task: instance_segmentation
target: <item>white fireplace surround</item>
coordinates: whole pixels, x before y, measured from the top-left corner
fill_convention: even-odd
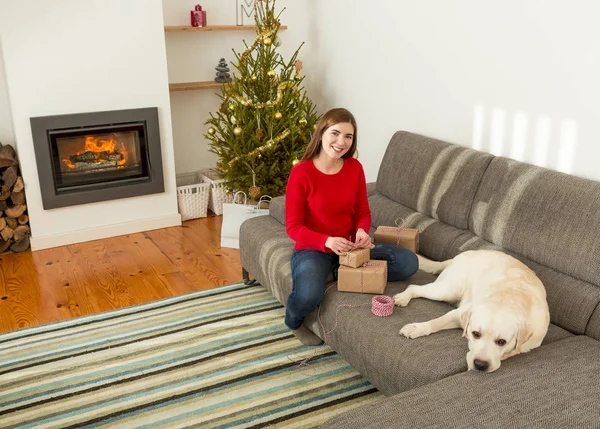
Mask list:
[[[0,115],[11,114],[12,130],[26,188],[28,210],[32,232],[31,245],[34,250],[182,224],[177,208],[172,130],[161,0],[65,0],[58,2],[36,0],[27,2],[0,2],[0,87],[0,105],[8,103],[9,109],[0,110]],[[30,117],[138,108],[158,107],[165,192],[156,194],[47,210],[43,210],[30,123]],[[6,136],[6,130],[0,130]]]

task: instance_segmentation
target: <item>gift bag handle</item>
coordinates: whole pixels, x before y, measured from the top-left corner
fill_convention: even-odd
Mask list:
[[[264,195],[262,196],[261,196],[256,206],[257,209],[261,209],[261,203],[266,203],[268,207],[272,199],[272,197],[268,195]]]
[[[242,191],[237,191],[233,196],[232,202],[235,204],[242,204],[246,205],[247,203],[247,195]],[[236,200],[239,194],[243,195],[244,199],[243,198],[243,203],[241,202],[242,201],[238,202]]]

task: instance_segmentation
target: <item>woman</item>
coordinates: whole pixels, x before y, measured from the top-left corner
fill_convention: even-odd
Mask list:
[[[295,241],[291,262],[293,289],[287,301],[285,323],[305,346],[322,344],[322,340],[303,325],[303,321],[323,300],[327,280],[330,273],[337,274],[340,255],[357,248],[371,248],[370,259],[388,260],[388,281],[403,280],[413,275],[418,270],[418,261],[415,254],[401,247],[387,244],[377,244],[373,247],[368,232],[371,226],[371,214],[368,202],[364,172],[361,163],[354,157],[357,146],[357,124],[352,114],[343,108],[329,110],[321,119],[300,163],[292,169],[286,189],[286,230],[290,238]]]

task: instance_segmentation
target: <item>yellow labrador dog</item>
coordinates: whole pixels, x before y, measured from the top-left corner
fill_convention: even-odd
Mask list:
[[[409,338],[425,336],[444,329],[463,328],[463,334],[468,340],[469,351],[466,358],[469,370],[475,369],[491,373],[499,368],[502,360],[518,354],[527,352],[539,346],[546,335],[550,319],[545,288],[533,271],[516,259],[502,252],[487,250],[477,250],[463,252],[449,261],[435,262],[419,256],[420,269],[433,274],[441,273],[434,282],[424,285],[409,285],[405,291],[394,296],[395,304],[404,308],[412,298],[425,298],[433,300],[459,303],[457,308],[438,318],[426,322],[406,324],[399,333]]]

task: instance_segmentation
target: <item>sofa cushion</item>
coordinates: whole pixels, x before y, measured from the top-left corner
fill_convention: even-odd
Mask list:
[[[588,334],[600,340],[600,326],[595,325],[590,322],[593,312],[598,309],[600,302],[600,288],[594,285],[540,264],[516,253],[507,250],[469,232],[470,233],[459,237],[448,247],[447,254],[451,257],[468,250],[488,249],[501,250],[513,256],[521,261],[535,272],[543,283],[547,293],[547,298],[552,322],[576,334]]]
[[[596,308],[590,319],[585,331],[585,334],[600,341],[600,305],[596,307]]]
[[[379,170],[377,182],[377,192],[407,207],[458,228],[468,229],[468,217],[478,185],[483,174],[493,156],[489,154],[438,140],[403,131],[399,131],[394,134],[387,148]]]
[[[444,260],[456,256],[448,254],[448,248],[458,239],[465,234],[473,235],[470,231],[457,228],[446,224],[416,211],[392,200],[378,193],[368,198],[372,210],[373,230],[379,226],[394,226],[396,219],[402,219],[402,225],[407,227],[416,228],[420,231],[419,244],[419,253],[435,260]]]
[[[285,196],[280,196],[272,199],[269,205],[269,214],[283,225],[285,225]]]
[[[573,277],[598,285],[600,277],[600,265],[597,258],[600,253],[600,198],[600,183],[499,157],[491,162],[483,178],[475,199],[470,219],[470,229],[482,238],[545,266],[554,268]]]
[[[357,408],[333,418],[320,428],[350,429],[411,428],[442,428],[451,427],[456,429],[487,428],[586,428],[599,427],[600,415],[600,390],[598,386],[598,375],[600,371],[600,342],[583,336],[564,339],[542,347],[529,353],[506,360],[498,371],[490,374],[478,373],[471,371],[453,376],[432,384],[382,400],[374,404]]]

